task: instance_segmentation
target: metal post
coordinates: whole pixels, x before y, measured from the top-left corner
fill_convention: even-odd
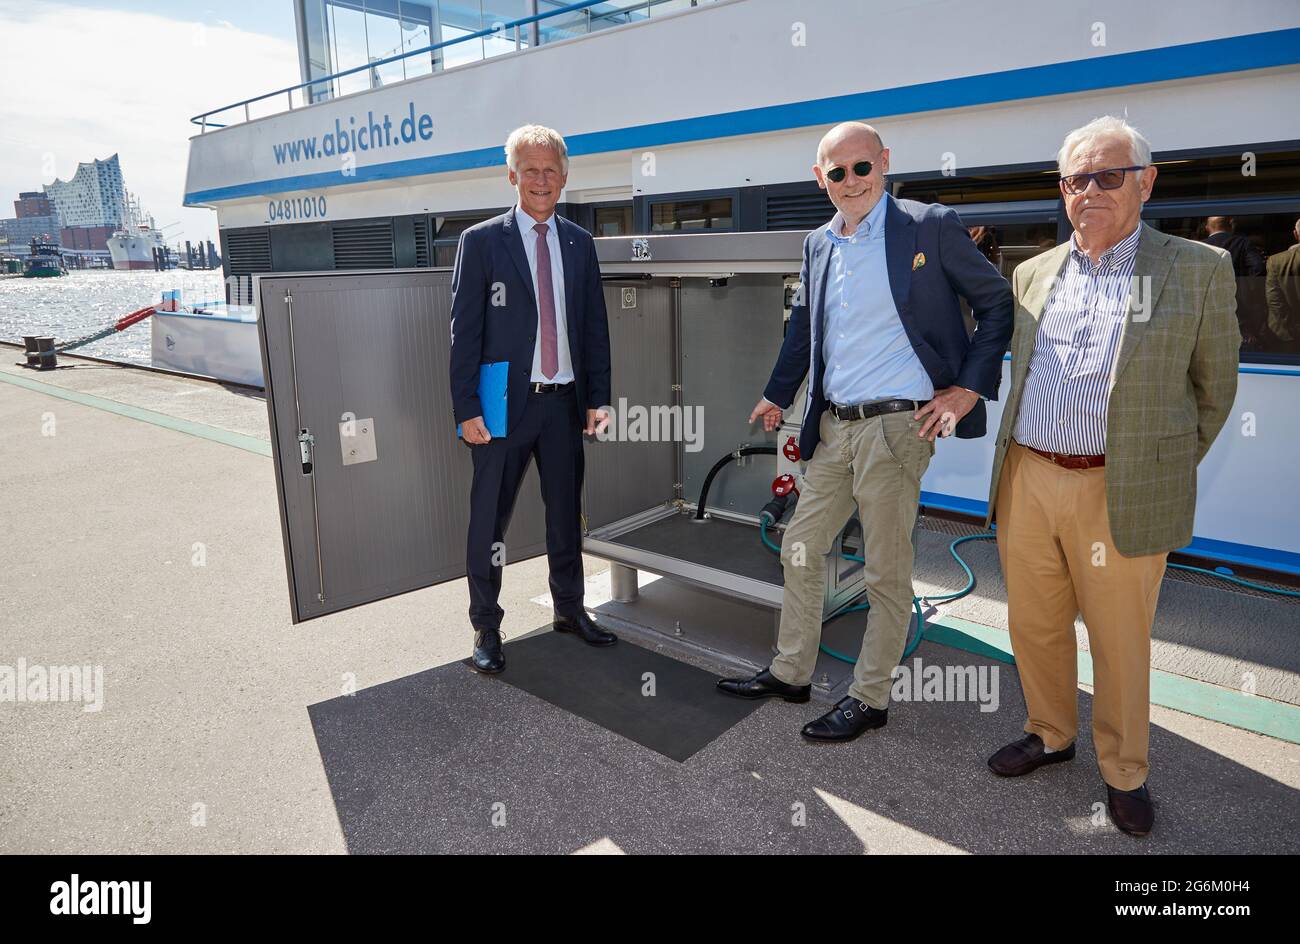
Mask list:
[[[629,604],[635,602],[639,597],[638,580],[638,573],[636,569],[619,563],[610,562],[611,597],[614,602]]]

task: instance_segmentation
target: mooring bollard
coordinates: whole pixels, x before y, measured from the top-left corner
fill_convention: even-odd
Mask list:
[[[25,366],[42,370],[54,369],[57,365],[57,355],[54,350],[54,338],[49,336],[23,336],[27,362]]]

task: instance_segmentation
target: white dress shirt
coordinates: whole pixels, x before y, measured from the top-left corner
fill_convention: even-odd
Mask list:
[[[557,353],[558,370],[554,377],[548,378],[542,373],[541,352],[542,337],[540,304],[539,300],[531,381],[546,383],[570,383],[574,378],[567,336],[567,325],[563,263],[556,217],[553,212],[545,222],[548,227],[547,236],[555,301]],[[514,213],[526,254],[534,291],[534,297],[538,299],[537,258],[537,240],[540,236],[535,232],[536,221],[516,205]]]

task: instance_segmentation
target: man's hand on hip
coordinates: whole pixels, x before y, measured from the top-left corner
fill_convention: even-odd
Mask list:
[[[472,444],[486,444],[492,438],[485,425],[482,416],[478,416],[462,422],[462,437],[465,442]]]
[[[605,409],[587,409],[587,419],[584,433],[591,435],[604,432],[609,422],[609,412]]]
[[[933,442],[940,435],[947,437],[952,435],[956,425],[973,407],[981,399],[979,394],[966,388],[954,386],[935,391],[934,397],[919,409],[913,416],[917,419],[926,418],[918,435]]]
[[[757,418],[762,417],[765,431],[771,432],[779,427],[782,421],[783,410],[763,397],[756,405],[749,418],[749,423],[753,424]]]

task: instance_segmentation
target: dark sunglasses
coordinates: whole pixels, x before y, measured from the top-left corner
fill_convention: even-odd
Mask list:
[[[1119,189],[1124,183],[1126,172],[1144,170],[1146,166],[1130,166],[1127,167],[1107,169],[1095,172],[1074,174],[1061,177],[1060,182],[1066,193],[1076,195],[1084,192],[1089,187],[1089,181],[1095,180],[1100,189],[1107,190]]]
[[[854,163],[852,167],[855,175],[864,178],[870,175],[873,168],[873,163],[868,160],[865,160]],[[846,176],[846,169],[841,166],[837,166],[825,172],[826,177],[833,182],[838,183],[842,182]]]

